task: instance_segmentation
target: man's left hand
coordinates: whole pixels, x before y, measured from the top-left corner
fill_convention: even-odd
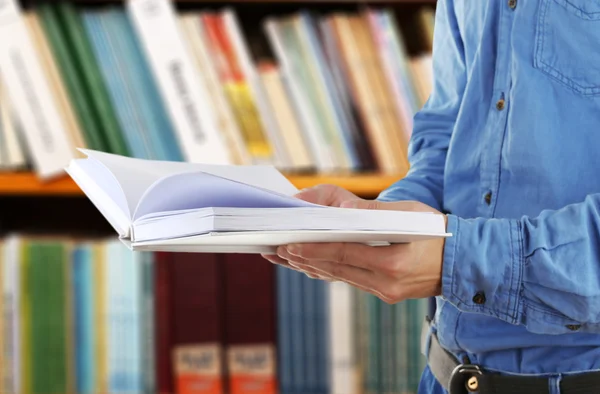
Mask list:
[[[371,246],[355,243],[329,243],[295,244],[278,247],[277,255],[293,267],[313,277],[318,277],[345,282],[375,295],[387,303],[394,303],[411,298],[423,298],[441,294],[441,278],[444,238],[385,246]],[[441,213],[422,203],[410,201],[393,202],[389,203],[375,201],[357,200],[343,206],[350,208],[413,211]]]

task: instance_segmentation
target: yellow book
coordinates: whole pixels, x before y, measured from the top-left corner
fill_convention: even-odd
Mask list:
[[[95,324],[95,330],[96,378],[96,393],[108,393],[108,358],[107,349],[108,345],[107,336],[107,316],[106,293],[106,280],[105,247],[103,243],[94,244],[94,268],[95,290],[94,298]]]

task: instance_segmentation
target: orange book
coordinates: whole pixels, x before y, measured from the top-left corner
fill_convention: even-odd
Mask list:
[[[221,16],[204,12],[201,17],[208,39],[208,45],[220,79],[233,110],[234,114],[246,143],[248,151],[258,161],[268,161],[272,154],[271,148],[265,136],[263,126],[249,85],[241,69]]]

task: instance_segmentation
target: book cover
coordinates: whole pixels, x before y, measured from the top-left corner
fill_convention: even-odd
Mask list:
[[[154,304],[154,320],[155,332],[154,353],[156,358],[154,372],[156,379],[156,391],[160,394],[175,393],[175,387],[171,351],[173,347],[173,336],[172,327],[173,311],[171,306],[173,302],[172,291],[172,267],[170,254],[161,252],[155,253],[155,264],[154,287],[155,291]]]
[[[225,301],[223,307],[227,366],[229,389],[229,394],[275,394],[277,390],[276,351],[276,330],[275,267],[259,255],[227,254],[221,256],[223,260],[224,272]]]

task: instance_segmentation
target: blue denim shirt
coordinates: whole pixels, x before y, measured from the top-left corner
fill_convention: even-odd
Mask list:
[[[600,369],[600,0],[442,0],[438,0],[434,46],[434,90],[426,105],[416,116],[409,150],[411,167],[408,175],[380,195],[381,201],[413,200],[424,202],[448,214],[448,231],[454,235],[445,242],[442,281],[442,296],[437,298],[436,326],[441,345],[460,358],[466,354],[472,361],[488,368],[512,373],[543,374]]]

